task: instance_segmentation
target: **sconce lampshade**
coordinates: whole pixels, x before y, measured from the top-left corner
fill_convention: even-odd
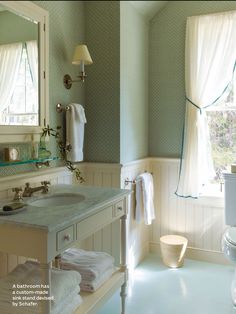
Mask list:
[[[84,64],[87,65],[92,64],[93,62],[91,58],[90,54],[86,45],[82,44],[81,45],[77,45],[75,49],[73,58],[72,63],[73,64],[77,65],[81,64],[81,61],[84,61]]]
[[[84,82],[87,75],[84,70],[85,66],[85,65],[89,65],[93,63],[90,54],[86,45],[82,44],[76,46],[73,57],[72,64],[76,65],[80,65],[81,69],[81,71],[79,75],[78,74],[78,79],[74,80],[73,81],[71,77],[69,74],[65,74],[63,78],[63,83],[66,89],[70,89],[72,85],[72,83],[76,82],[80,82],[80,81]]]

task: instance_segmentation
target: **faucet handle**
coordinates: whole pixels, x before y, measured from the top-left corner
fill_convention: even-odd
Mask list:
[[[12,191],[16,193],[15,194],[13,200],[18,200],[18,201],[23,199],[22,196],[22,188],[20,187],[19,187],[12,188]]]
[[[41,184],[43,187],[42,193],[45,194],[47,194],[49,190],[48,185],[50,185],[50,181],[42,181]]]
[[[31,195],[30,188],[31,190],[30,186],[30,183],[28,182],[26,183],[25,184],[25,189],[24,187],[23,197],[30,197]]]
[[[22,189],[21,187],[17,188],[19,187],[14,187],[16,188],[12,188],[12,191],[17,193],[23,190]]]

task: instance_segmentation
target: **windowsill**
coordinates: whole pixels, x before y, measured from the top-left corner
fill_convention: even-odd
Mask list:
[[[220,193],[205,193],[200,195],[199,197],[202,198],[209,198],[220,199],[224,199],[224,193],[222,192],[218,192]]]
[[[220,185],[218,184],[212,184],[204,188],[201,194],[198,199],[192,201],[196,204],[204,206],[211,207],[219,208],[224,209],[224,188],[222,192],[220,190]]]
[[[224,187],[222,187],[222,192],[220,189],[220,184],[218,183],[216,184],[210,184],[203,188],[201,195],[203,196],[210,197],[216,197],[223,198],[224,196]]]

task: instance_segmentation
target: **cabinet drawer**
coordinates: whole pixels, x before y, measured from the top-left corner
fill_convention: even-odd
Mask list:
[[[78,223],[77,224],[77,240],[81,240],[94,233],[99,230],[107,224],[109,224],[112,220],[112,206],[110,206],[92,216]]]
[[[60,250],[67,247],[67,245],[74,241],[75,240],[74,231],[74,225],[67,227],[66,229],[62,230],[57,233],[57,250]]]
[[[114,203],[113,212],[113,217],[121,216],[124,215],[125,211],[125,209],[124,200],[122,200],[120,201],[115,204]]]

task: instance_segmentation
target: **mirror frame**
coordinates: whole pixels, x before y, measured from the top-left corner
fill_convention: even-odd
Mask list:
[[[39,36],[39,126],[4,126],[0,125],[0,143],[7,143],[30,142],[32,133],[39,138],[39,135],[42,131],[43,127],[49,124],[49,21],[48,12],[30,1],[0,1],[0,4],[13,13],[26,17],[38,22]]]

